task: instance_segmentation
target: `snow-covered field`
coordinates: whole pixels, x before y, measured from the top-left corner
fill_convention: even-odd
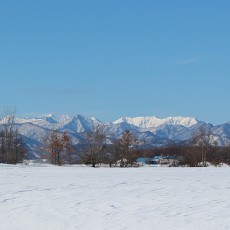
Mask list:
[[[48,166],[44,167],[28,166],[12,166],[0,165],[0,230],[10,229],[53,230],[64,229],[68,230],[75,229],[91,230],[130,229],[139,229],[143,230],[152,229],[165,229],[169,230],[178,229],[185,230],[190,229],[215,230],[230,229],[230,168],[169,168],[151,167],[120,169],[80,167],[60,167]]]

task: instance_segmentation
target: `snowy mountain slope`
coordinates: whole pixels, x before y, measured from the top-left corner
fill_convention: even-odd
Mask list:
[[[218,141],[219,145],[225,146],[230,145],[230,123],[224,123],[226,124],[214,126],[212,130],[216,135],[218,137]]]
[[[71,130],[74,132],[82,132],[89,131],[96,127],[98,125],[103,123],[92,117],[91,118],[85,117],[81,115],[77,115],[75,118],[75,116],[71,117],[67,120],[61,125],[59,125],[57,129],[62,130]]]
[[[122,135],[126,130],[130,130],[137,138],[143,140],[146,146],[164,146],[170,143],[177,143],[187,141],[197,132],[200,126],[205,126],[213,132],[214,138],[220,146],[226,145],[230,145],[230,123],[214,126],[198,120],[192,117],[171,117],[162,119],[155,117],[141,117],[131,118],[127,117],[121,118],[113,122],[102,122],[92,117],[88,117],[80,115],[73,116],[65,115],[58,116],[50,114],[39,118],[16,118],[16,123],[19,131],[25,138],[26,143],[30,146],[36,147],[38,145],[42,145],[44,138],[53,130],[57,130],[61,132],[67,132],[70,136],[74,144],[79,144],[84,138],[83,132],[92,131],[97,125],[104,124],[108,139],[108,143],[114,139],[122,136]],[[0,122],[0,127],[3,126],[7,119],[3,118]]]

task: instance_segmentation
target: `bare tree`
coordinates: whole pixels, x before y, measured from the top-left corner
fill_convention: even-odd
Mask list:
[[[28,151],[26,146],[23,141],[22,137],[19,133],[16,122],[15,121],[15,115],[16,111],[17,110],[9,108],[5,109],[5,114],[3,120],[3,128],[0,133],[0,158],[1,162],[11,164],[15,164],[21,162],[26,156]]]
[[[138,141],[132,133],[128,130],[126,130],[122,137],[115,142],[116,154],[120,156],[120,166],[123,167],[133,166],[135,162],[136,158],[136,155],[134,150],[137,145],[138,145]]]
[[[72,145],[71,140],[67,133],[65,131],[62,136],[63,149],[66,161],[70,164],[72,164],[72,157],[73,149],[74,149]]]
[[[107,150],[105,154],[105,164],[109,164],[110,167],[114,166],[115,167],[117,166],[119,161],[120,161],[122,154],[122,150],[121,145],[119,139],[115,139],[117,140],[114,140],[112,144],[107,146]]]
[[[80,154],[79,152],[78,155],[82,160],[84,163],[88,163],[92,164],[92,167],[96,167],[96,165],[105,161],[106,147],[106,139],[105,126],[100,124],[99,124],[90,131],[85,132],[84,135],[85,139],[83,144],[84,146],[83,150]]]
[[[44,140],[44,144],[43,148],[46,154],[46,158],[50,161],[51,164],[57,165],[61,165],[65,163],[66,161],[70,163],[71,163],[71,155],[72,147],[70,139],[66,132],[62,133],[61,133],[56,130],[53,130]]]
[[[207,153],[208,149],[214,142],[213,143],[213,138],[211,130],[207,129],[205,126],[201,126],[198,131],[198,132],[194,134],[193,139],[195,150],[194,154],[193,154],[196,159],[197,157],[196,153],[199,152],[200,154],[202,165],[204,167],[208,166],[207,165]],[[196,160],[195,158],[194,160]]]

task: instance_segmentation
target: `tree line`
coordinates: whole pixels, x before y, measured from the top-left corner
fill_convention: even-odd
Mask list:
[[[193,135],[190,142],[171,145],[163,147],[157,147],[149,149],[144,148],[146,143],[142,140],[138,140],[133,133],[127,130],[122,134],[122,136],[114,140],[110,143],[108,143],[108,137],[105,131],[106,127],[102,125],[98,125],[91,130],[84,133],[84,139],[81,143],[81,145],[73,146],[72,147],[70,139],[66,133],[59,133],[59,137],[57,138],[58,133],[55,131],[52,132],[45,145],[47,157],[52,164],[81,163],[95,167],[105,164],[111,167],[131,167],[138,166],[135,160],[139,157],[168,156],[168,155],[173,156],[179,161],[179,166],[204,167],[208,166],[208,163],[215,165],[222,163],[230,164],[230,146],[224,147],[217,146],[217,142],[215,140],[213,135],[210,130],[202,126]]]
[[[217,144],[211,131],[206,128],[201,126],[197,132],[193,134],[192,139],[187,143],[183,143],[157,148],[145,149],[145,140],[138,140],[132,132],[127,130],[119,137],[110,141],[106,131],[106,126],[102,125],[97,125],[90,130],[82,133],[83,139],[78,145],[73,145],[70,136],[65,132],[54,130],[48,133],[46,137],[44,137],[43,144],[38,150],[42,152],[42,156],[51,164],[58,165],[78,163],[82,163],[94,167],[100,166],[104,164],[113,167],[131,167],[138,166],[135,160],[139,157],[150,157],[162,155],[162,156],[166,155],[175,156],[179,161],[179,165],[184,165],[194,167],[202,166],[206,167],[209,161],[212,165],[217,165],[220,163],[230,164],[230,146],[224,147],[217,146]],[[0,163],[14,164],[22,162],[28,155],[29,149],[23,141],[23,136],[19,133],[15,119],[15,111],[12,110],[7,112],[0,130]]]
[[[135,149],[138,144],[138,141],[130,131],[125,131],[123,135],[110,143],[107,143],[107,136],[104,125],[99,125],[90,130],[83,133],[83,139],[78,146],[73,145],[71,139],[67,133],[55,130],[48,133],[43,139],[42,146],[35,149],[40,152],[43,158],[45,158],[50,164],[59,165],[76,163],[91,164],[94,168],[103,164],[108,164],[111,166],[130,167],[135,166],[136,154]],[[0,163],[13,164],[20,163],[28,157],[28,154],[31,149],[25,144],[23,136],[19,133],[17,124],[15,118],[15,110],[7,109],[4,116],[4,120],[0,128]]]
[[[222,147],[217,145],[217,141],[215,140],[213,135],[211,131],[203,126],[201,126],[193,135],[189,143],[185,143],[173,144],[172,145],[163,147],[148,149],[140,150],[142,151],[141,155],[145,157],[158,156],[160,155],[165,156],[170,155],[174,157],[179,160],[179,166],[200,167],[205,167],[209,164],[213,164],[211,165],[217,166],[223,163],[230,165],[230,146],[226,146]]]
[[[53,131],[45,138],[44,144],[42,148],[44,153],[44,157],[52,164],[58,165],[76,163],[81,163],[95,167],[100,166],[103,164],[109,165],[111,167],[131,167],[136,166],[136,161],[137,155],[135,149],[138,144],[138,141],[130,131],[125,131],[121,137],[116,139],[112,143],[108,143],[107,135],[106,134],[104,125],[98,125],[91,130],[83,133],[84,139],[80,145],[75,146],[71,144],[70,138],[66,132],[62,133],[61,132]]]
[[[21,162],[27,157],[28,149],[25,144],[21,135],[18,131],[18,129],[16,125],[15,124],[15,112],[10,110],[4,118],[5,120],[0,131],[0,163],[13,164],[19,163]]]

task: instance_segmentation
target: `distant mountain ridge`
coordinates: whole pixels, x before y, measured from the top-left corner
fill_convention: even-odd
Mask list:
[[[201,126],[205,126],[212,131],[214,138],[219,146],[225,146],[230,144],[230,122],[224,124],[215,126],[211,124],[208,124],[193,117],[170,117],[161,119],[155,116],[149,117],[124,117],[112,122],[103,122],[93,117],[84,116],[79,114],[75,116],[63,115],[58,116],[53,114],[49,114],[38,118],[16,118],[15,121],[19,131],[25,138],[27,145],[32,148],[42,145],[44,137],[53,130],[57,130],[61,132],[66,132],[70,135],[72,140],[75,145],[79,144],[84,138],[83,133],[91,130],[98,125],[101,124],[105,125],[108,137],[108,141],[111,141],[116,138],[121,136],[126,130],[130,130],[138,139],[145,140],[149,147],[158,146],[164,146],[171,143],[178,143],[189,140],[192,136],[199,128]],[[0,121],[0,127],[7,121],[4,117]]]
[[[117,120],[112,123],[117,124],[118,124],[123,122],[134,125],[141,128],[146,129],[154,127],[157,127],[164,124],[173,125],[181,125],[185,127],[190,127],[198,123],[198,121],[193,117],[170,117],[162,119],[161,119],[157,117],[153,116],[151,117],[137,117],[133,118],[129,117],[124,117]]]

